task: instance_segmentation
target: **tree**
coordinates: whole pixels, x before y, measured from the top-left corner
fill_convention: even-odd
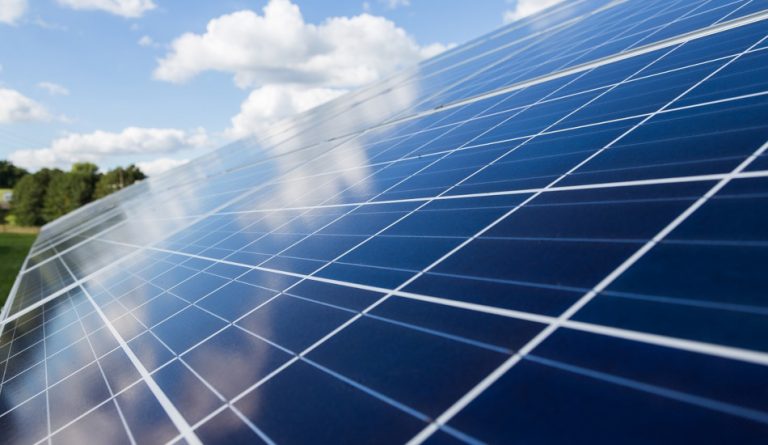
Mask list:
[[[107,172],[100,177],[96,185],[93,198],[97,199],[101,198],[130,185],[137,181],[145,179],[146,175],[135,165],[132,164],[125,168],[118,167]]]
[[[63,175],[63,172],[57,169],[52,170],[48,169],[42,169],[34,174],[23,176],[16,184],[13,191],[12,211],[16,219],[17,224],[27,226],[40,225],[45,222],[43,215],[43,207],[47,192],[48,186],[52,177]]]
[[[75,163],[70,172],[54,175],[50,180],[44,202],[42,216],[48,222],[60,217],[91,201],[93,196],[95,185],[98,180],[98,167],[89,163]]]
[[[133,164],[125,168],[118,167],[102,175],[94,163],[75,163],[69,172],[45,169],[22,177],[14,187],[12,209],[17,225],[39,225],[51,221],[88,203],[145,178],[144,173]]]
[[[71,173],[80,174],[91,177],[94,177],[98,175],[98,166],[92,163],[86,162],[80,163],[74,163],[71,168]]]
[[[9,161],[0,160],[0,188],[13,188],[20,179],[29,174],[25,169],[17,167]]]

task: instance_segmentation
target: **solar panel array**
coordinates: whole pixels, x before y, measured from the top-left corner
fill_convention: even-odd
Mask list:
[[[274,127],[269,134],[225,147],[168,174],[142,182],[57,220],[43,229],[4,308],[0,346],[0,443],[334,443],[338,442],[519,443],[764,443],[768,433],[768,178],[768,3],[760,0],[588,0],[565,2]]]

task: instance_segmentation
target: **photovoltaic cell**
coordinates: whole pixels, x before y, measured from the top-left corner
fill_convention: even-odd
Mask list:
[[[768,157],[767,5],[756,0],[587,0],[562,3],[274,126],[268,133],[224,147],[173,171],[129,187],[45,226],[33,247],[2,314],[0,341],[0,440],[4,443],[361,443],[737,442],[762,443],[768,435],[768,311],[763,266],[768,258]]]

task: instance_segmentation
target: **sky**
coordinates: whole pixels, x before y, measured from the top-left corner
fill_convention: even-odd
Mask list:
[[[493,30],[509,22],[553,4],[560,0],[334,0],[0,0],[0,156],[32,171],[45,167],[68,168],[75,161],[95,162],[102,170],[135,162],[151,177],[234,140],[252,136],[276,121],[305,110]]]

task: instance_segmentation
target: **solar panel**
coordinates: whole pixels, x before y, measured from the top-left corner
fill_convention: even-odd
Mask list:
[[[3,313],[0,353],[0,440],[4,443],[335,443],[339,442],[482,443],[668,443],[763,443],[768,435],[768,286],[763,268],[768,260],[768,24],[768,5],[762,0],[587,0],[562,3],[273,127],[267,134],[222,148],[165,175],[136,184],[47,225],[34,244]]]

